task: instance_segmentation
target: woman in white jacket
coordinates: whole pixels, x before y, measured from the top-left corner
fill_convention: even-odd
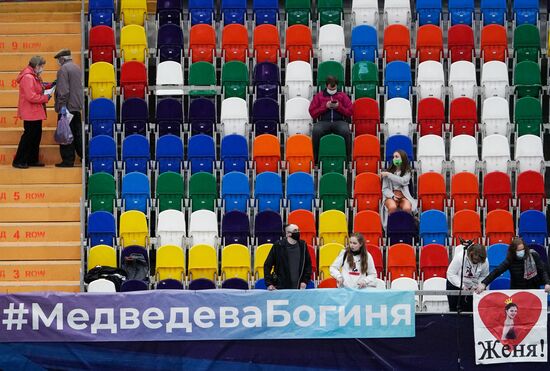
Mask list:
[[[359,233],[355,233],[349,238],[349,242],[347,247],[341,251],[330,267],[330,273],[332,277],[336,279],[339,287],[357,288],[376,287],[376,281],[377,273],[372,256],[367,251],[363,235]]]

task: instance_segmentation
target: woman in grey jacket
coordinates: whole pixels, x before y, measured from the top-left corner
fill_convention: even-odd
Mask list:
[[[396,150],[393,154],[392,164],[388,170],[381,172],[382,182],[382,191],[384,198],[384,203],[382,211],[383,224],[386,225],[388,215],[400,209],[407,212],[412,213],[416,212],[417,203],[410,193],[409,188],[409,184],[411,180],[411,170],[407,154],[402,150]]]

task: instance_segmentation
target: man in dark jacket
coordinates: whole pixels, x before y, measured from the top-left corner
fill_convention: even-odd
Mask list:
[[[291,224],[284,227],[286,237],[274,243],[264,264],[264,277],[268,290],[283,289],[305,289],[311,278],[312,270],[312,265],[305,241],[300,240],[300,233],[297,225]]]

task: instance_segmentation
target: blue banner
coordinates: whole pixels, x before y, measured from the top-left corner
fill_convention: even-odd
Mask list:
[[[56,293],[5,295],[0,295],[0,342],[105,341],[151,341],[324,338],[386,338],[415,336],[415,301],[413,292],[405,291],[381,290],[326,289],[322,290],[282,290],[273,292],[258,290],[243,291],[235,290],[182,291],[168,290],[107,294],[85,293],[76,294]]]

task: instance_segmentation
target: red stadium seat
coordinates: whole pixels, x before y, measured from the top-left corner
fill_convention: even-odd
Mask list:
[[[104,25],[99,25],[91,29],[89,35],[89,52],[92,63],[100,62],[103,61],[112,64],[116,54],[116,47],[114,31],[112,28]]]
[[[493,210],[487,214],[485,223],[486,231],[487,245],[499,243],[510,244],[515,234],[513,216],[508,210]]]
[[[479,197],[479,189],[477,176],[471,173],[465,172],[464,172],[453,175],[451,182],[451,199],[453,202],[455,212],[462,210],[470,210],[475,211],[477,208]]]
[[[445,119],[445,109],[443,101],[434,97],[429,97],[427,98],[421,99],[418,105],[418,117],[417,119],[420,136],[431,134],[435,135],[442,136]]]
[[[317,288],[322,289],[333,288],[337,288],[337,280],[332,277],[331,277],[323,279],[318,285]]]
[[[530,170],[531,171],[525,171],[519,174],[516,187],[518,203],[519,201],[520,212],[533,209],[542,211],[545,207],[545,198],[546,200],[545,192],[544,179],[542,175],[538,172]]]
[[[449,262],[449,257],[447,249],[443,246],[438,244],[428,244],[430,245],[423,246],[420,253],[419,265],[420,273],[420,277],[424,280],[435,277],[446,278],[446,273]]]
[[[446,195],[445,179],[440,173],[431,172],[425,173],[419,176],[418,181],[418,196],[422,211],[434,209],[442,211],[444,210]]]
[[[288,224],[297,224],[300,230],[301,238],[309,245],[316,246],[315,240],[316,242],[317,233],[314,215],[311,211],[300,209],[291,212],[288,216]]]
[[[358,175],[365,172],[377,173],[380,160],[380,144],[379,140],[376,136],[368,134],[364,134],[355,137],[353,145],[353,155],[354,167]]]
[[[441,28],[432,24],[427,24],[420,27],[417,32],[416,49],[417,58],[419,58],[419,63],[430,60],[436,61],[440,61],[443,56],[443,37]]]
[[[450,27],[448,31],[448,46],[449,56],[451,60],[451,63],[462,60],[472,62],[475,53],[474,34],[472,27],[462,24],[458,24]]]
[[[365,172],[356,176],[354,180],[354,185],[353,194],[357,211],[369,210],[378,211],[379,209],[380,202],[382,198],[380,177],[375,173],[369,172]]]
[[[410,33],[408,28],[403,25],[397,24],[393,24],[386,27],[384,33],[384,51],[386,62],[387,63],[398,60],[407,62],[410,55]]]
[[[383,257],[382,252],[379,246],[371,244],[366,245],[368,253],[372,256],[377,273],[377,277],[382,279],[385,277],[385,273],[383,267]]]
[[[450,118],[449,120],[453,136],[464,134],[474,136],[478,129],[477,120],[477,113],[475,101],[467,97],[459,97],[451,101],[450,108]]]
[[[352,119],[354,131],[356,136],[366,134],[377,135],[379,131],[380,121],[380,115],[378,102],[374,99],[365,97],[358,99],[353,102],[353,112]]]
[[[280,53],[280,46],[279,35],[277,27],[269,24],[263,24],[254,28],[254,56],[257,62],[255,63],[268,62],[277,64]]]
[[[296,134],[289,137],[286,144],[286,159],[288,163],[288,170],[290,174],[300,171],[310,173],[313,162],[313,155],[312,142],[309,136],[301,134]]]
[[[312,46],[312,37],[310,28],[304,25],[296,24],[287,28],[286,35],[286,57],[288,62],[299,61],[304,61],[309,63],[313,55]]]
[[[354,218],[354,227],[353,229],[355,233],[361,233],[365,238],[365,243],[376,246],[380,246],[383,234],[380,215],[377,212],[369,210],[365,210],[356,214]]]
[[[125,99],[132,98],[145,98],[145,93],[147,85],[147,74],[146,67],[143,63],[136,61],[128,61],[122,64],[120,82],[123,95]]]
[[[222,33],[222,51],[225,62],[232,61],[239,61],[247,63],[248,53],[248,33],[247,28],[240,24],[234,23],[236,24],[230,24],[224,27]]]
[[[501,209],[508,210],[511,205],[512,194],[510,177],[505,173],[496,171],[486,174],[483,180],[483,197],[485,201],[485,206],[489,212],[494,210]]]
[[[213,27],[207,24],[197,24],[191,27],[189,39],[189,53],[192,63],[203,61],[213,63],[213,60],[216,55],[216,33]]]
[[[312,268],[312,274],[311,278],[313,281],[318,274],[317,269],[317,262],[316,253],[314,248],[311,244],[307,244],[308,252],[310,257]]]
[[[506,30],[502,25],[495,24],[484,26],[481,32],[481,55],[484,63],[495,60],[505,62],[508,55]]]
[[[388,260],[387,267],[388,277],[391,281],[401,277],[415,278],[416,270],[416,257],[414,248],[410,245],[402,243],[399,243],[389,247],[388,252]]]
[[[453,217],[452,228],[454,245],[459,245],[459,238],[466,240],[472,240],[480,244],[482,235],[481,230],[480,216],[477,212],[470,210],[462,210],[455,213]]]

